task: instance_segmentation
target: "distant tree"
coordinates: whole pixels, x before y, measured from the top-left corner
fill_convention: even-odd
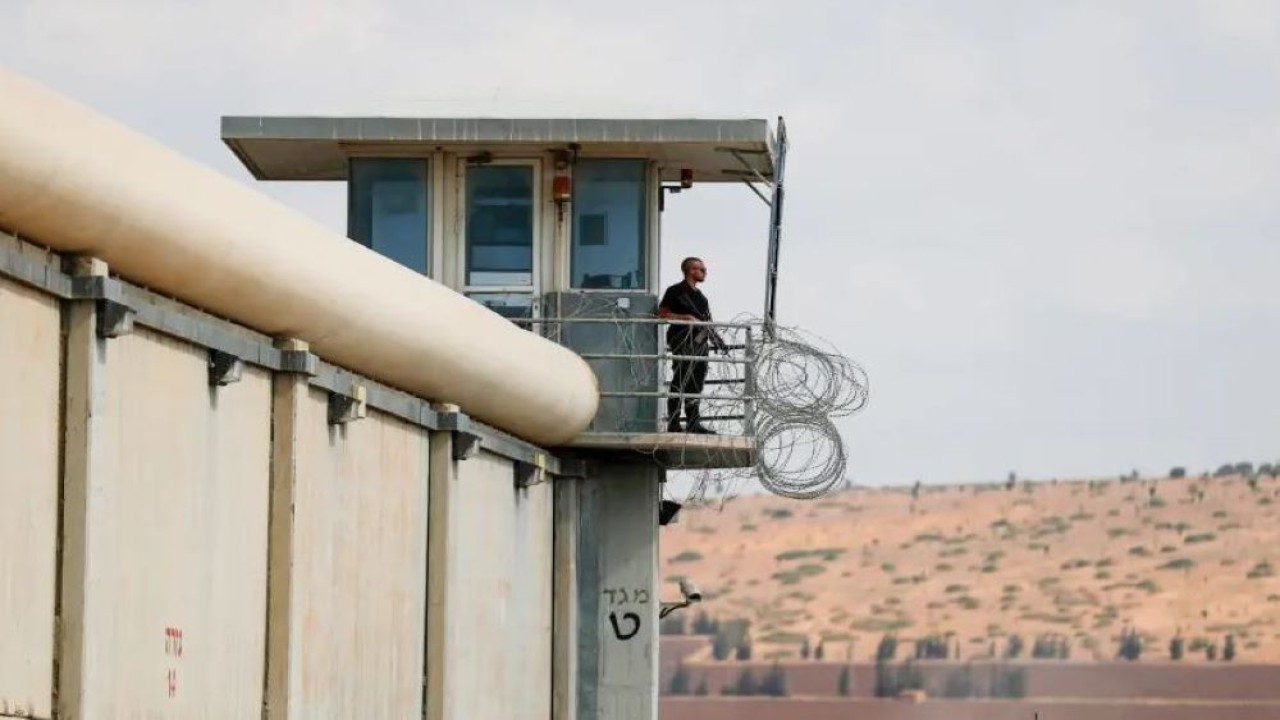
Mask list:
[[[716,629],[706,612],[702,611],[696,617],[692,625],[691,634],[698,635],[713,635]]]
[[[837,681],[837,694],[842,697],[848,697],[851,693],[851,676],[849,666],[845,665],[842,668]]]
[[[686,618],[681,614],[677,613],[660,620],[660,635],[684,635],[686,632]]]
[[[811,649],[809,641],[807,637],[803,641],[800,650],[800,654],[803,659],[809,659],[811,654]]]
[[[766,675],[761,684],[761,694],[774,697],[785,697],[789,695],[788,691],[786,673],[776,661]]]
[[[820,640],[816,647],[814,651],[814,658],[817,660],[823,660],[825,655],[825,651],[824,642]]]
[[[900,693],[905,690],[919,690],[923,689],[924,685],[923,675],[918,665],[912,660],[907,660],[902,663],[897,675],[897,688],[895,695]]]
[[[1140,659],[1142,648],[1142,643],[1140,635],[1134,629],[1125,629],[1121,634],[1119,642],[1118,657],[1122,659],[1133,661]]]
[[[1251,491],[1256,492],[1258,491],[1258,485],[1259,479],[1257,475],[1248,475],[1246,481]]]
[[[1186,469],[1183,467],[1173,467],[1169,473],[1169,477],[1175,479],[1186,478]]]
[[[1257,476],[1269,476],[1274,477],[1276,473],[1276,467],[1269,463],[1264,463],[1257,468]]]
[[[1024,649],[1024,642],[1019,634],[1010,635],[1006,643],[1005,653],[1005,657],[1009,659],[1016,659],[1020,657]]]
[[[1224,640],[1222,658],[1226,662],[1231,662],[1235,659],[1236,653],[1236,648],[1233,634],[1227,634]]]
[[[717,633],[714,637],[712,645],[712,653],[715,660],[727,660],[733,652],[736,646],[728,636],[722,633]]]
[[[694,692],[695,696],[705,696],[709,695],[708,679],[706,675],[704,674]]]
[[[988,653],[988,657],[993,659],[997,657],[997,649],[995,641],[992,641],[989,645]]]
[[[738,678],[734,694],[740,696],[751,696],[759,694],[760,687],[759,683],[749,667],[743,669]]]
[[[922,484],[920,480],[916,480],[914,484],[911,491],[911,496],[913,500],[918,498],[921,492]]]
[[[1017,482],[1017,476],[1015,472],[1010,471],[1007,476],[1005,487],[1006,491],[1011,491],[1015,489]]]
[[[1254,474],[1254,468],[1252,463],[1248,462],[1238,462],[1233,469],[1234,474],[1245,476],[1250,476]]]
[[[712,645],[712,655],[717,660],[725,660],[736,653],[738,645],[748,640],[749,622],[741,619],[714,623],[715,630]]]
[[[1169,649],[1170,659],[1174,661],[1182,661],[1184,654],[1185,642],[1180,634],[1175,636],[1170,640]]]
[[[735,659],[739,661],[749,661],[752,657],[752,646],[749,639],[747,637],[743,637],[737,645],[735,649]]]
[[[690,684],[689,672],[686,666],[681,662],[677,667],[669,683],[668,690],[669,695],[677,696],[688,695],[690,691],[689,682]]]
[[[1206,659],[1210,661],[1215,661],[1217,658],[1217,648],[1216,644],[1208,644],[1205,649]]]
[[[897,640],[895,636],[891,634],[887,634],[882,637],[877,646],[876,655],[876,660],[886,660],[891,661],[896,657],[897,651]]]

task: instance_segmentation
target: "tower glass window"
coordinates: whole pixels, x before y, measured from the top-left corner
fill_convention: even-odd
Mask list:
[[[423,274],[430,273],[430,235],[428,161],[420,159],[393,159],[357,158],[350,161],[348,235],[356,241],[405,266]]]
[[[534,173],[532,165],[486,165],[468,167],[466,181],[466,286],[513,287],[532,286],[534,279]]]
[[[622,159],[581,159],[574,166],[573,222],[570,267],[572,287],[586,289],[644,289],[646,285],[646,164],[644,160]]]

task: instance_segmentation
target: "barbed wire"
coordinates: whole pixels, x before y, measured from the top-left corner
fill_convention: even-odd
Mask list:
[[[668,437],[642,450],[670,469],[688,472],[692,483],[684,504],[722,503],[738,495],[744,485],[754,481],[776,495],[797,499],[813,499],[848,484],[846,445],[833,421],[864,409],[869,399],[869,381],[865,370],[820,337],[798,328],[777,327],[767,336],[760,318],[741,314],[715,328],[730,350],[723,355],[707,357],[707,376],[700,402],[703,420],[721,434],[754,439],[754,463],[742,467],[743,448],[688,437],[686,442],[672,442]],[[554,308],[554,316],[571,322],[549,325],[547,334],[585,354],[607,354],[611,358],[592,360],[602,377],[602,389],[627,388],[639,392],[629,397],[603,396],[594,431],[649,433],[665,430],[667,398],[658,396],[670,386],[670,362],[660,359],[667,347],[651,314],[619,306],[615,298],[578,296],[572,309]],[[574,325],[580,319],[594,319],[598,324]]]

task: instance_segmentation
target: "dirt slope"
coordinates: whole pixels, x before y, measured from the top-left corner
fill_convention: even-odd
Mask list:
[[[815,646],[821,638],[826,659],[868,659],[885,632],[893,630],[904,643],[900,655],[911,652],[910,639],[935,633],[949,636],[949,647],[965,659],[986,656],[994,642],[1001,653],[1009,633],[1019,633],[1029,650],[1036,635],[1055,634],[1069,637],[1072,659],[1114,658],[1120,629],[1131,625],[1144,636],[1146,657],[1167,659],[1169,640],[1178,632],[1185,638],[1188,662],[1205,660],[1204,644],[1213,643],[1221,655],[1226,634],[1234,634],[1237,659],[1255,662],[1280,661],[1280,522],[1280,481],[1228,478],[1020,483],[1015,486],[925,487],[915,498],[910,490],[853,490],[813,502],[789,501],[770,496],[741,497],[720,508],[685,508],[676,524],[663,529],[661,553],[664,577],[691,576],[709,596],[699,609],[717,618],[749,618],[755,658],[796,657],[805,637]]]

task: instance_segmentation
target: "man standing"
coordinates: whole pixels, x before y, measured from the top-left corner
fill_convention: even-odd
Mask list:
[[[692,433],[715,434],[700,423],[699,398],[693,396],[702,394],[709,361],[701,359],[707,356],[712,343],[723,350],[723,343],[712,327],[672,324],[667,331],[667,344],[672,355],[692,358],[687,360],[677,359],[672,360],[672,377],[667,405],[667,431],[681,432],[680,413],[682,398],[686,423],[682,430]],[[707,269],[701,258],[689,257],[681,262],[683,280],[667,288],[659,304],[658,315],[662,319],[688,321],[708,322],[712,319],[707,298],[697,287],[706,277]]]

